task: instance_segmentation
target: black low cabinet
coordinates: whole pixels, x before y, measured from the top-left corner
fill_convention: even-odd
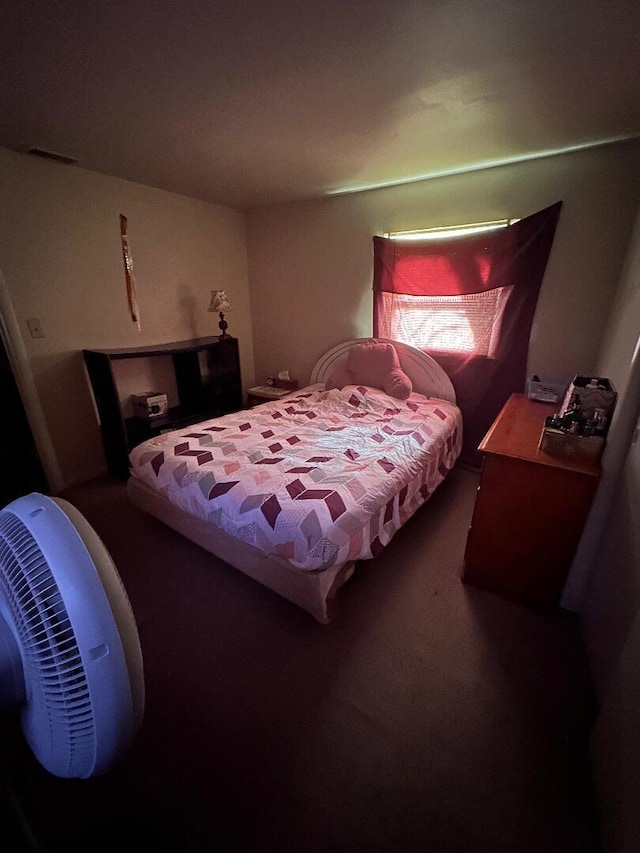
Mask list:
[[[99,418],[107,463],[110,473],[125,480],[129,474],[129,454],[132,448],[149,438],[169,430],[179,428],[241,409],[243,405],[238,339],[228,336],[205,338],[146,347],[124,349],[82,350]],[[113,367],[116,360],[169,356],[172,363],[179,403],[171,407],[166,415],[147,418],[124,416]]]

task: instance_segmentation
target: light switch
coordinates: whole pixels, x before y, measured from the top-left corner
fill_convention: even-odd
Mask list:
[[[32,338],[44,338],[44,332],[41,324],[39,320],[40,319],[32,318],[27,320],[27,324]]]

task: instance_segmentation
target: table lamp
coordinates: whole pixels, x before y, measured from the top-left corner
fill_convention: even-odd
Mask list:
[[[228,325],[224,318],[224,314],[232,310],[232,307],[228,301],[225,290],[212,290],[210,303],[208,308],[208,312],[212,312],[219,313],[219,327],[221,331],[220,337],[224,338],[229,337],[226,332]]]

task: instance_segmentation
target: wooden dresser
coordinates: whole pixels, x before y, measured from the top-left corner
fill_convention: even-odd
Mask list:
[[[600,476],[600,462],[576,456],[555,457],[538,449],[545,418],[557,409],[556,405],[532,401],[522,394],[513,394],[505,405],[478,448],[483,454],[483,467],[465,553],[464,581],[526,605],[541,606],[558,603]]]

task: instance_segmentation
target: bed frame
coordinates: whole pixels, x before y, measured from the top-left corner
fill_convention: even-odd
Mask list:
[[[372,340],[393,345],[397,353],[402,369],[412,381],[413,390],[426,396],[445,400],[456,404],[456,394],[450,379],[443,369],[432,357],[420,350],[404,343],[383,338],[361,338],[344,342],[335,346],[318,359],[311,372],[310,384],[325,383],[335,368],[347,359],[349,350],[355,345]]]
[[[320,623],[326,624],[334,618],[336,593],[354,572],[354,562],[331,567],[319,572],[302,571],[291,566],[285,560],[268,555],[246,543],[235,539],[201,519],[178,510],[166,499],[133,476],[127,482],[127,494],[133,504],[156,518],[232,566],[308,612]],[[394,344],[402,367],[412,381],[414,391],[456,404],[456,397],[452,384],[445,372],[430,356],[408,345],[386,339],[379,338],[375,340]],[[364,338],[348,341],[332,348],[317,361],[311,373],[310,384],[323,383],[338,364],[347,357],[350,348],[372,338]],[[300,390],[291,393],[300,394]]]

